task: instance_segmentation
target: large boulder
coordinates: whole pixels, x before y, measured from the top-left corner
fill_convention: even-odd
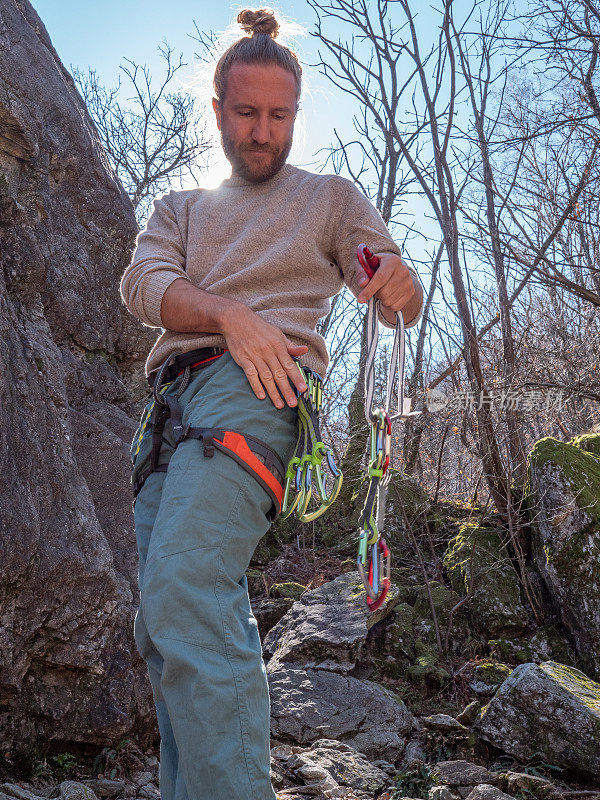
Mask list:
[[[444,565],[448,573],[453,589],[463,596],[468,596],[467,610],[474,627],[481,633],[490,638],[519,635],[526,628],[528,620],[527,612],[521,602],[519,580],[500,534],[496,529],[474,522],[464,522],[458,533],[450,542],[444,557]]]
[[[120,277],[130,259],[137,231],[134,207],[110,169],[85,104],[54,49],[44,25],[28,0],[0,0],[0,402],[3,422],[0,432],[0,585],[0,736],[7,751],[28,745],[79,741],[107,745],[133,730],[144,739],[154,735],[155,723],[151,688],[133,640],[133,618],[138,601],[136,544],[134,539],[128,449],[136,424],[137,401],[143,394],[142,360],[155,337],[126,311],[118,292]]]
[[[325,670],[313,670],[287,666],[275,670],[267,669],[271,701],[271,733],[276,738],[301,744],[311,744],[321,738],[336,739],[350,745],[370,759],[397,760],[404,750],[407,736],[413,726],[412,716],[402,701],[389,690],[374,683]]]
[[[518,666],[504,682],[473,726],[481,738],[510,754],[525,761],[541,756],[547,763],[575,769],[600,779],[600,686],[576,669],[554,662],[545,662],[539,665],[527,664]]]
[[[366,593],[357,571],[341,575],[313,590],[305,591],[266,636],[263,645],[265,654],[272,657],[271,670],[287,662],[301,663],[305,666],[342,672],[348,672],[355,666],[358,654],[366,639],[370,628],[390,612],[397,601],[398,590],[393,586],[383,606],[374,613],[370,612],[365,601]]]
[[[575,446],[578,441],[593,451],[590,439],[576,440],[572,443],[563,443],[551,438],[546,438],[537,442],[530,455],[529,470],[529,499],[534,557],[539,571],[543,577],[564,625],[571,635],[578,654],[587,671],[594,677],[600,678],[600,460],[592,453]]]

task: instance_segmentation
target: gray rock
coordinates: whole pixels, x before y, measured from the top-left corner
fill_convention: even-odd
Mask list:
[[[40,794],[36,793],[29,789],[20,786],[14,783],[7,782],[7,783],[0,784],[0,791],[11,798],[19,798],[19,800],[39,800]]]
[[[369,628],[391,610],[397,599],[397,592],[373,615],[365,604],[365,592],[357,571],[344,574],[314,590],[306,591],[266,636],[263,644],[264,654],[272,656],[273,668],[278,668],[288,662],[302,663],[307,668],[327,669],[339,672],[348,672],[355,666],[357,655],[367,636]]]
[[[467,705],[463,711],[456,717],[457,721],[463,725],[468,726],[472,725],[472,724],[479,714],[481,710],[481,703],[478,701],[473,701]]]
[[[115,779],[86,779],[81,782],[90,787],[99,798],[107,797],[112,798],[116,797],[124,790],[126,785],[124,781]]]
[[[487,784],[481,784],[472,789],[472,791],[466,796],[471,800],[514,800],[511,796],[506,794],[495,786]]]
[[[73,80],[61,62],[41,19],[28,0],[0,0],[0,289],[2,445],[0,449],[0,538],[11,545],[2,561],[0,582],[11,589],[0,599],[0,693],[10,712],[0,714],[0,738],[6,750],[20,750],[52,741],[116,742],[134,727],[142,740],[156,731],[155,711],[146,666],[135,650],[132,621],[138,602],[136,555],[129,476],[128,449],[144,394],[143,360],[156,334],[129,315],[119,295],[119,280],[130,259],[138,229],[132,204],[111,170],[94,125]]]
[[[508,792],[512,794],[523,793],[536,793],[537,790],[552,786],[551,781],[541,776],[534,775],[527,773],[519,773],[510,771],[504,774],[504,781]]]
[[[432,775],[442,784],[455,787],[464,786],[473,786],[479,784],[498,782],[499,776],[492,773],[484,767],[462,760],[449,760],[451,761],[438,762],[432,771]]]
[[[363,754],[344,744],[329,740],[322,740],[317,742],[301,756],[306,766],[297,771],[303,776],[302,770],[309,766],[328,776],[338,785],[349,787],[373,794],[388,782],[388,777],[386,773],[368,761]]]
[[[97,800],[96,796],[92,789],[84,784],[76,781],[64,781],[59,785],[60,795],[60,800]]]
[[[268,633],[279,621],[291,607],[295,601],[289,598],[257,598],[251,600],[251,606],[253,613],[256,618],[260,636],[262,641]]]
[[[436,714],[424,718],[423,721],[425,725],[428,729],[442,733],[460,732],[464,732],[468,730],[465,726],[461,724],[458,720],[448,715],[442,714]]]
[[[149,783],[137,789],[138,796],[142,798],[146,798],[149,800],[160,800],[160,793],[157,787],[153,783]]]
[[[547,586],[564,625],[571,635],[578,654],[590,675],[600,681],[600,549],[600,507],[597,501],[600,490],[600,463],[595,450],[593,455],[576,445],[583,444],[580,437],[571,443],[560,442],[548,437],[536,443],[530,455],[530,480],[535,512],[532,516],[532,541],[535,563]],[[591,440],[587,437],[586,448]]]
[[[600,686],[578,670],[552,661],[539,664],[525,664],[517,667],[485,708],[473,727],[480,737],[519,759],[528,760],[538,753],[550,763],[579,770],[598,778],[600,774]]]
[[[454,800],[455,796],[447,785],[442,785],[438,786],[434,786],[429,789],[428,796],[428,800]]]
[[[310,744],[324,737],[343,741],[370,758],[384,758],[395,761],[404,749],[406,735],[412,727],[412,717],[405,705],[390,692],[374,683],[322,670],[305,670],[297,666],[273,671],[267,670],[271,701],[271,733],[275,738],[292,740],[301,744]]]

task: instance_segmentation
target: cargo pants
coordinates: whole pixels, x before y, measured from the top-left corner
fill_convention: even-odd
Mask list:
[[[134,637],[138,651],[147,663],[155,703],[160,737],[160,800],[276,800],[270,779],[269,725],[270,707],[267,681],[256,620],[250,607],[246,570],[258,542],[269,528],[270,497],[249,472],[217,449],[212,458],[204,458],[202,441],[188,439],[174,448],[171,424],[166,422],[159,464],[168,463],[168,472],[152,472],[138,493],[133,510],[139,559],[140,604],[134,621]],[[180,397],[184,425],[226,428],[260,438],[278,453],[284,465],[291,459],[297,435],[297,408],[277,409],[269,398],[258,400],[242,370],[227,351],[220,358],[192,373],[190,383]],[[142,431],[144,416],[132,445],[135,477],[149,464],[151,433],[149,424]],[[175,394],[183,376],[179,376],[164,391]]]

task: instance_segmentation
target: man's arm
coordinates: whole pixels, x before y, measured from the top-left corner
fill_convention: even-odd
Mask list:
[[[186,278],[178,278],[171,283],[163,294],[160,310],[161,321],[166,329],[181,332],[216,333],[223,335],[232,357],[244,371],[253,390],[259,399],[265,399],[265,388],[276,408],[283,408],[282,395],[289,406],[297,406],[297,401],[290,384],[290,379],[301,393],[306,389],[301,374],[291,356],[300,356],[309,351],[307,347],[292,344],[281,330],[267,322],[241,302],[221,297],[198,288]]]

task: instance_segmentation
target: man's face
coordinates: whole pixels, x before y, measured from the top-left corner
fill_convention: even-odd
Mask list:
[[[274,176],[284,164],[291,149],[296,106],[296,82],[293,73],[274,64],[246,64],[237,62],[233,64],[228,73],[225,98],[221,106],[213,97],[213,104],[224,152],[232,167],[232,173],[252,182],[262,182]]]

